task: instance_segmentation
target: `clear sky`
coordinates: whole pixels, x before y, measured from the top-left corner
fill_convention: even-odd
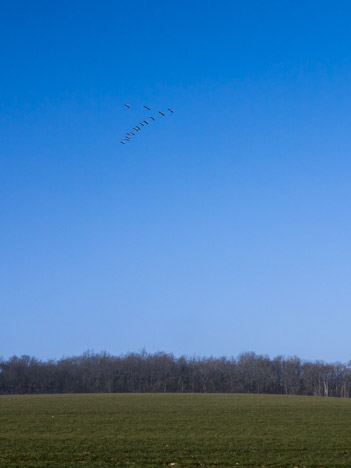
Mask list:
[[[118,354],[142,349],[192,355],[236,355],[243,351],[345,362],[350,360],[351,298],[351,143],[351,4],[347,1],[134,1],[1,1],[0,8],[0,356],[28,354],[44,359],[79,354],[88,349]],[[127,145],[120,145],[121,136],[149,114],[142,106],[147,104],[153,111],[175,109],[137,134]]]

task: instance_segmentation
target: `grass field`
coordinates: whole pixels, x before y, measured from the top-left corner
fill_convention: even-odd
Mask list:
[[[80,395],[0,396],[0,467],[78,467],[83,465],[93,467],[128,466],[141,467],[290,467],[351,467],[351,400],[306,397],[224,394],[86,394]]]

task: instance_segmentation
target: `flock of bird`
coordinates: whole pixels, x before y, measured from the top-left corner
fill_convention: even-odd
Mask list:
[[[130,141],[132,137],[136,135],[136,133],[140,131],[144,126],[149,125],[150,122],[147,120],[142,120],[140,123],[133,128],[133,131],[127,132],[124,139],[121,142],[122,145],[126,144],[126,142]],[[160,114],[160,116],[165,117],[165,113],[158,110],[158,114]],[[144,106],[142,106],[146,109],[144,110],[151,111],[151,108],[145,105]],[[131,107],[128,103],[123,106],[128,109],[131,109]],[[148,117],[153,121],[157,119],[153,116]],[[172,109],[168,108],[168,111],[173,114],[174,112]]]

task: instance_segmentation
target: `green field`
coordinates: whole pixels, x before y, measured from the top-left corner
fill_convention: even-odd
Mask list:
[[[308,397],[224,394],[97,394],[26,396],[0,396],[0,467],[78,467],[83,465],[94,467],[127,466],[142,467],[164,467],[168,466],[191,467],[351,467],[351,400]]]

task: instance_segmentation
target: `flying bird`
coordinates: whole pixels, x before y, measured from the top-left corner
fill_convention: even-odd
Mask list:
[[[154,121],[157,119],[153,116],[149,116],[149,121],[145,120],[139,122],[139,124],[134,127],[133,126],[133,131],[127,132],[123,141],[119,142],[122,144],[125,144],[131,140],[131,137],[136,135],[136,133],[140,131],[145,125],[149,125],[150,121]],[[143,108],[150,111],[152,109],[148,106],[144,104]],[[124,108],[131,109],[131,106],[128,104],[124,104]],[[169,108],[168,107],[167,111],[173,114],[174,113],[173,109]],[[158,111],[158,115],[159,114],[164,117],[165,113],[161,111]]]

